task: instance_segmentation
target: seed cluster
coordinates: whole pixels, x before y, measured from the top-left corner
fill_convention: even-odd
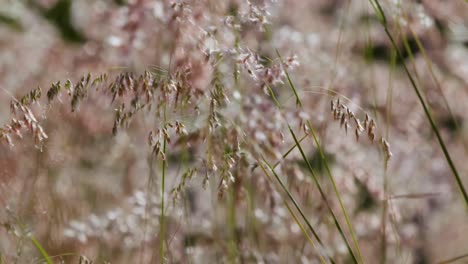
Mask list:
[[[354,127],[356,141],[359,141],[361,133],[365,132],[371,142],[374,142],[376,138],[376,122],[366,113],[364,121],[360,120],[352,110],[340,101],[340,97],[335,100],[331,100],[330,109],[332,113],[334,119],[340,123],[340,127],[344,128],[347,135],[349,129]],[[387,161],[392,157],[392,153],[390,150],[390,145],[387,140],[383,136],[379,140],[382,146]]]

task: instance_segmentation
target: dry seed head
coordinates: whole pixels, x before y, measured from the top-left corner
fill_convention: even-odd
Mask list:
[[[340,103],[340,99],[338,97],[335,101],[331,100],[331,110],[333,113],[334,120],[339,120],[340,124],[340,128],[344,126],[345,132],[347,134],[349,128],[353,127],[350,122],[351,119],[354,119],[355,133],[356,141],[359,141],[360,136],[361,132],[366,131],[369,139],[374,142],[376,135],[376,124],[374,120],[370,118],[370,117],[367,113],[364,122],[363,126],[361,122],[356,116],[353,111],[352,111],[345,105]],[[385,146],[385,142],[381,142],[385,147],[385,151],[387,156],[391,156],[391,152],[389,150],[386,146],[388,146],[388,141]]]
[[[153,147],[155,144],[155,139],[153,131],[150,131],[148,138],[148,142],[150,147]]]
[[[166,128],[163,128],[162,130],[164,138],[167,142],[170,142],[170,137],[168,132]]]
[[[161,150],[160,149],[160,153],[159,153],[161,157],[161,160],[166,160],[166,154]]]
[[[235,178],[234,177],[230,171],[227,171],[226,174],[228,180],[232,183],[236,182],[235,181]]]
[[[366,112],[366,117],[364,123],[364,129],[367,130],[368,128],[369,119],[370,119],[367,113]]]
[[[12,147],[14,146],[13,142],[10,135],[8,133],[7,135],[6,133],[5,138],[9,146]]]
[[[369,125],[368,134],[370,140],[373,141],[374,141],[375,137],[375,125]],[[373,120],[370,121],[373,122]]]
[[[393,155],[390,149],[390,146],[387,140],[383,138],[381,138],[381,142],[383,146],[384,151],[386,156],[386,159],[389,160]]]
[[[341,120],[341,115],[342,117],[343,113],[341,110],[338,110],[337,114],[338,112],[336,120]]]
[[[303,126],[304,133],[307,135],[310,135],[310,131],[308,126],[306,126],[308,125],[304,123]]]
[[[235,159],[231,157],[229,157],[226,161],[229,169],[232,169],[236,163]]]
[[[341,128],[342,127],[346,121],[346,117],[345,113],[342,112],[341,114],[340,123]]]

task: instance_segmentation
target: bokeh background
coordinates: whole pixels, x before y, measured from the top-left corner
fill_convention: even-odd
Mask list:
[[[265,0],[261,1],[227,0],[176,1],[164,0],[0,0],[0,122],[4,136],[0,141],[0,263],[44,263],[44,258],[30,238],[35,238],[55,263],[160,263],[162,196],[164,206],[165,263],[320,263],[320,256],[329,255],[338,263],[353,262],[308,171],[306,163],[297,149],[281,159],[294,144],[288,125],[301,137],[308,132],[303,126],[308,119],[315,129],[351,221],[365,263],[436,263],[468,254],[468,217],[465,204],[441,149],[403,68],[406,63],[430,109],[463,182],[468,185],[468,131],[466,114],[468,109],[468,3],[460,0],[380,1],[403,59],[397,56],[369,1],[325,0]],[[323,240],[324,247],[313,248],[285,205],[292,204],[275,180],[267,177],[259,164],[264,158],[272,164],[279,162],[276,170]],[[11,145],[5,138],[12,120],[24,118],[24,110],[12,114],[12,103],[40,86],[43,96],[28,107],[47,137],[39,140],[31,127],[23,127],[22,136],[11,132]],[[306,136],[301,143],[339,221],[346,227],[342,212],[313,139]],[[375,141],[364,131],[356,141],[357,123],[344,123],[330,109],[338,100],[364,123],[367,114],[375,123]],[[82,97],[78,108],[71,111],[72,98],[64,91],[67,79],[74,89],[89,72],[93,79],[106,74],[108,78]],[[150,74],[169,92],[154,91],[141,110],[131,102],[139,92],[132,88],[142,84]],[[164,127],[171,136],[164,154],[154,155],[155,143],[148,139],[150,131],[164,133]],[[46,98],[47,91],[59,80],[63,90],[51,103]],[[121,105],[134,110],[130,119],[119,122],[116,114]],[[303,105],[298,107],[286,75],[290,75]],[[112,82],[129,91],[115,94],[110,88]],[[379,142],[382,137],[390,144],[391,158]],[[278,109],[272,99],[269,87],[284,108]],[[165,193],[161,192],[161,175],[165,173]],[[180,103],[171,92],[180,94]],[[165,118],[173,125],[165,127]],[[452,263],[466,263],[465,258]]]

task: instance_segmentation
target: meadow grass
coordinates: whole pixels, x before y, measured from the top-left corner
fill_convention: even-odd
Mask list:
[[[40,87],[31,90],[21,97],[11,96],[11,118],[0,131],[0,140],[13,147],[19,137],[27,143],[18,145],[27,151],[27,144],[34,145],[39,153],[33,164],[38,172],[30,190],[46,197],[37,204],[59,199],[54,197],[60,190],[47,164],[54,150],[48,142],[57,142],[50,130],[65,128],[65,121],[45,119],[46,115],[69,104],[71,113],[79,117],[95,106],[105,117],[110,111],[113,116],[112,133],[114,137],[106,147],[112,150],[108,157],[128,155],[134,145],[145,150],[147,179],[128,179],[129,190],[142,185],[146,191],[132,195],[119,190],[113,200],[121,203],[116,209],[107,211],[97,206],[99,199],[106,196],[98,191],[85,196],[91,201],[85,207],[78,199],[87,189],[71,188],[70,197],[75,197],[69,212],[57,205],[50,217],[58,223],[69,221],[69,226],[59,230],[77,243],[63,247],[53,246],[53,241],[62,241],[63,234],[28,236],[36,252],[46,264],[54,263],[54,259],[79,258],[79,263],[92,263],[82,252],[54,255],[59,250],[78,249],[89,245],[94,259],[126,259],[141,262],[176,263],[205,261],[228,263],[303,261],[311,259],[324,263],[367,263],[403,260],[403,235],[397,222],[406,220],[396,215],[393,200],[431,198],[435,193],[404,194],[394,195],[391,186],[391,134],[393,106],[393,80],[390,76],[385,101],[384,132],[376,128],[382,116],[378,111],[378,89],[372,88],[372,117],[365,111],[366,105],[349,106],[342,101],[353,104],[353,100],[334,88],[339,85],[339,58],[347,44],[344,40],[345,21],[350,12],[351,0],[343,8],[345,13],[338,23],[338,30],[332,69],[326,86],[319,85],[319,90],[308,90],[307,83],[293,73],[298,65],[296,56],[284,57],[274,39],[278,34],[270,25],[268,7],[249,2],[244,7],[247,11],[229,7],[229,17],[224,14],[211,18],[206,25],[199,21],[201,17],[186,3],[175,3],[165,7],[172,12],[164,29],[173,34],[165,44],[163,36],[158,44],[169,50],[168,68],[157,66],[154,70],[141,73],[124,67],[104,74],[88,73],[76,81],[54,82],[45,93]],[[399,61],[424,112],[467,207],[468,196],[421,86],[422,80],[418,73],[412,48],[400,25],[392,32],[384,10],[379,0],[369,0],[391,44],[390,75],[394,72]],[[356,143],[343,137],[342,141],[358,145],[363,141],[361,134],[367,134],[368,142],[361,145],[377,143],[378,149],[369,150],[382,176],[378,194],[371,193],[373,186],[359,177],[360,168],[343,172],[329,156],[328,149],[333,141],[322,132],[337,123],[346,135],[353,129]],[[416,33],[409,27],[410,33],[423,57],[430,75],[441,95],[446,109],[457,128],[461,128],[434,72],[432,63]],[[361,187],[379,209],[360,212],[355,189]],[[302,98],[314,94],[315,103],[330,99],[332,121],[317,119],[323,109]],[[89,123],[83,120],[97,117],[96,112],[81,120],[71,120],[94,132],[110,130],[97,119]],[[18,252],[7,258],[0,254],[0,261],[22,259],[22,237],[18,237]],[[376,251],[377,257],[372,259],[368,238],[380,237]],[[362,220],[377,215],[380,228],[374,230]],[[90,170],[94,165],[77,152],[74,157]],[[107,161],[100,161],[119,175],[124,169]],[[200,36],[193,44],[185,33],[201,31]],[[137,38],[137,30],[130,20],[128,28],[133,38]],[[258,38],[258,48],[249,48],[250,38]],[[467,256],[461,255],[439,263],[452,263]],[[215,14],[218,7],[208,2],[206,9]],[[207,25],[220,19],[219,30]],[[320,167],[311,162],[310,151],[315,155]],[[124,194],[129,197],[129,206],[122,205]],[[127,11],[138,14],[138,3]],[[195,192],[202,201],[197,203],[190,192]],[[173,199],[172,208],[165,196],[170,193]],[[33,196],[24,204],[36,205]],[[73,131],[79,140],[83,140],[80,131]],[[289,104],[284,98],[293,98],[296,104]],[[125,249],[121,256],[112,250]],[[270,59],[271,54],[276,54],[277,59]],[[129,138],[126,144],[117,142]],[[356,180],[352,188],[349,179]],[[77,222],[73,217],[86,219]],[[230,34],[219,36],[219,31]],[[338,151],[335,156],[346,155]],[[35,214],[33,210],[23,215]],[[343,243],[345,250],[338,249]]]

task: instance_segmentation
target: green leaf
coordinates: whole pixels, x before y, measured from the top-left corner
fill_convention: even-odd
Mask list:
[[[45,261],[47,264],[51,264],[53,263],[50,257],[38,241],[32,236],[30,238],[35,247],[37,248],[43,257]]]

